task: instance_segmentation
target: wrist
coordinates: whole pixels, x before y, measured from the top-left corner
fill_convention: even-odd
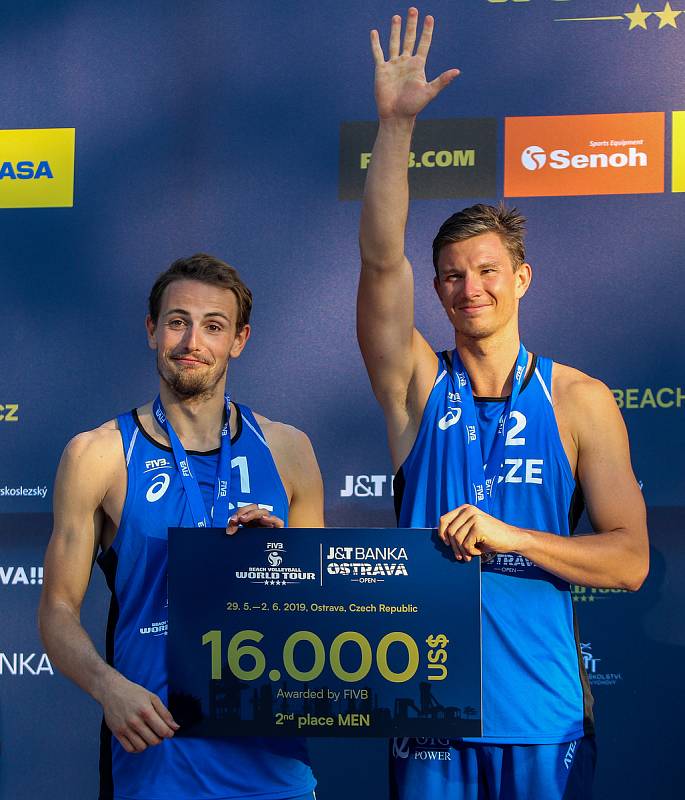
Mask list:
[[[379,116],[379,132],[383,131],[385,133],[391,135],[397,134],[402,135],[412,134],[415,125],[416,116],[402,117],[404,116],[386,116],[388,117]]]
[[[120,679],[124,677],[110,666],[103,662],[102,667],[95,676],[89,691],[90,695],[102,706],[106,697],[110,695],[114,684]]]
[[[530,560],[534,560],[532,556],[532,551],[534,544],[535,537],[532,531],[514,526],[511,526],[511,533],[514,543],[513,551],[522,556]]]

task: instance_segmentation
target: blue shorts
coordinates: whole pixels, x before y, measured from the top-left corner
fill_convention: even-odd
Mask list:
[[[576,741],[547,745],[491,745],[439,739],[396,739],[391,741],[390,764],[390,795],[393,800],[425,800],[426,796],[446,800],[591,800],[596,758],[595,737],[585,737]]]

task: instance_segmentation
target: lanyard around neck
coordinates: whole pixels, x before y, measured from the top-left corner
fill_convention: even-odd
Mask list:
[[[488,513],[492,513],[495,498],[499,485],[502,481],[503,458],[506,441],[506,423],[520,393],[524,381],[529,354],[521,343],[514,370],[511,394],[506,402],[504,411],[500,417],[494,441],[488,455],[483,452],[470,379],[456,349],[453,351],[452,358],[456,395],[454,402],[461,407],[465,440],[466,463],[471,485],[471,503],[482,508]]]
[[[214,526],[225,527],[228,523],[231,462],[230,413],[230,396],[225,394],[225,420],[221,432],[221,444],[216,473],[212,513],[208,515],[197,478],[193,474],[188,456],[181,442],[168,419],[161,401],[159,394],[153,404],[153,412],[160,426],[169,438],[176,466],[179,472],[195,527],[209,527],[210,521]]]

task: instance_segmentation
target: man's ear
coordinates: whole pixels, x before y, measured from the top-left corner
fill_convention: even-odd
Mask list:
[[[146,317],[145,323],[147,334],[148,344],[150,349],[157,350],[156,333],[156,325],[153,321],[149,313]]]
[[[230,358],[238,358],[242,352],[249,338],[251,331],[250,325],[246,324],[236,335],[230,350]]]
[[[515,278],[516,286],[515,290],[517,299],[521,299],[526,293],[532,281],[532,268],[530,264],[524,261],[517,269],[515,273]]]

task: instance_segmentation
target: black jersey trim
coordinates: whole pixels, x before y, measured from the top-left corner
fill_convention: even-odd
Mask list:
[[[574,535],[576,528],[585,509],[585,504],[584,495],[580,483],[576,480],[575,488],[570,501],[568,515],[569,535]]]
[[[152,437],[144,428],[141,423],[136,409],[134,408],[131,412],[134,422],[138,429],[147,440],[158,448],[169,453],[173,452],[171,447],[163,444]],[[232,403],[236,411],[236,433],[231,439],[231,444],[234,444],[239,438],[242,433],[243,424],[242,413],[237,403]],[[200,451],[190,450],[186,451],[188,455],[201,456],[210,456],[219,454],[221,448],[216,448],[208,451]]]
[[[538,357],[535,353],[531,354],[532,360],[531,368],[529,370],[525,378],[520,391],[523,392],[529,384],[537,368]],[[474,396],[474,402],[501,402],[509,399],[510,395],[500,397]],[[453,367],[451,357],[451,353],[448,351],[442,351],[443,358],[448,367],[450,374],[453,374]]]
[[[118,564],[118,556],[115,550],[110,547],[98,560],[111,593],[111,597],[106,630],[106,662],[113,666],[114,662],[114,646],[115,632],[119,617],[120,610],[116,593],[116,575]],[[100,778],[99,800],[113,800],[114,794],[112,764],[112,735],[103,718],[101,725],[100,738],[99,772]]]
[[[583,698],[583,724],[585,736],[595,736],[594,707],[594,700],[588,675],[585,669],[580,642],[580,637],[577,617],[574,605],[572,608],[574,635],[577,653],[579,677],[581,685]]]
[[[403,496],[406,484],[402,465],[393,478],[393,500],[396,519],[397,524],[399,525],[400,514],[402,505]]]

